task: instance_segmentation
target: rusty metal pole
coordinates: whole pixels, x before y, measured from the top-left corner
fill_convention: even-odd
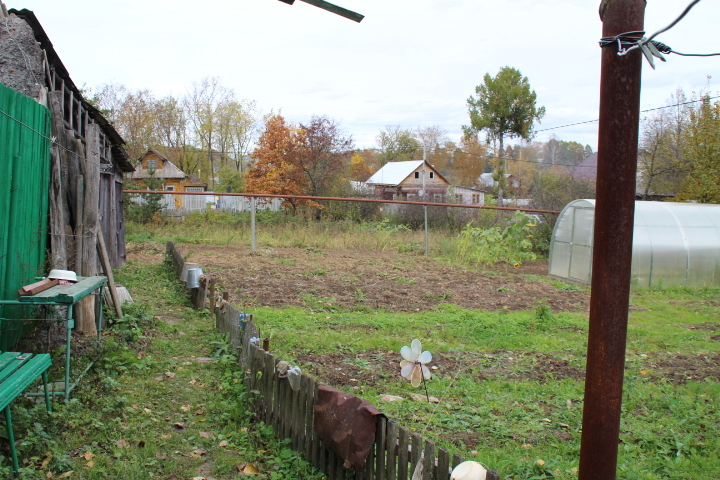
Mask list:
[[[632,245],[638,141],[642,55],[639,49],[618,57],[616,46],[608,46],[602,49],[597,184],[593,248],[592,285],[586,379],[584,401],[579,476],[579,480],[614,480],[616,476],[631,275]],[[603,26],[603,37],[610,37],[624,33],[643,30],[646,0],[603,0],[600,9]]]

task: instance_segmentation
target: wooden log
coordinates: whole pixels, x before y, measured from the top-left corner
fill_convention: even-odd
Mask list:
[[[118,318],[122,318],[123,314],[122,313],[121,303],[114,280],[114,277],[110,263],[103,234],[101,228],[98,231],[98,247],[105,276],[108,278],[108,285],[110,293]]]
[[[51,268],[68,269],[68,254],[65,229],[67,225],[66,208],[63,202],[67,201],[64,187],[60,148],[57,143],[51,143],[51,177],[49,201],[50,257]],[[49,92],[48,97],[48,104],[52,114],[52,133],[57,139],[61,138],[62,120],[62,92]],[[47,58],[45,60],[47,66]]]
[[[99,197],[100,171],[99,138],[100,128],[98,124],[90,124],[87,129],[85,138],[86,142],[84,192],[83,225],[82,232],[83,236],[82,261],[81,275],[87,277],[96,276],[99,271],[98,267],[97,242],[98,232],[100,228],[99,217]],[[82,320],[77,326],[78,331],[87,335],[97,335],[95,311],[95,296],[89,295],[79,303],[84,313]]]

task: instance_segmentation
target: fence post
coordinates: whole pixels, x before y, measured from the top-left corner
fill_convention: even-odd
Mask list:
[[[256,197],[251,197],[251,248],[254,252],[257,248],[256,233]]]

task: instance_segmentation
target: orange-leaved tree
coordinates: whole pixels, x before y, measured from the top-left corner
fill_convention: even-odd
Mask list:
[[[259,139],[257,148],[253,151],[252,156],[254,160],[245,176],[245,192],[250,193],[259,193],[279,195],[305,195],[308,183],[305,172],[298,163],[299,146],[297,130],[291,127],[280,114],[271,114],[266,117],[263,131]],[[282,205],[286,208],[292,208],[295,213],[298,205],[307,205],[322,208],[318,203],[308,199],[297,199],[287,198]]]

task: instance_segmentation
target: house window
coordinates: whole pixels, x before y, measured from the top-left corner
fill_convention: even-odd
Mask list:
[[[416,171],[417,172],[413,172],[415,173],[415,177],[416,179],[420,178],[420,172]]]
[[[433,177],[434,179],[434,172],[430,171],[429,177],[432,179]]]
[[[478,194],[472,194],[472,204],[477,205],[480,203],[480,195]]]
[[[157,159],[148,159],[147,162],[147,169],[150,170],[156,170],[158,165],[157,164]]]
[[[201,187],[187,187],[186,186],[185,191],[190,192],[203,192],[205,188]]]
[[[170,185],[168,185],[165,187],[165,191],[175,191],[175,187]]]

